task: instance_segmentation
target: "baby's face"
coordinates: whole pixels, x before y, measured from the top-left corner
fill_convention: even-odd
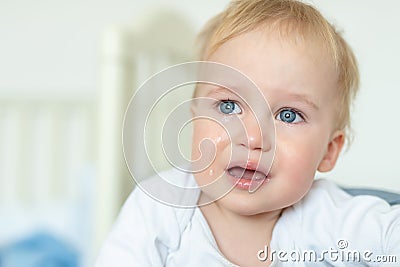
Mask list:
[[[208,60],[228,65],[239,70],[246,75],[258,86],[260,93],[268,102],[269,106],[252,91],[237,87],[228,89],[216,86],[202,86],[197,93],[197,97],[205,97],[215,104],[200,103],[192,108],[195,117],[213,113],[221,123],[214,120],[198,119],[194,120],[192,160],[202,158],[210,162],[208,167],[194,175],[199,186],[212,185],[202,190],[206,199],[216,199],[221,205],[239,214],[248,215],[277,210],[295,203],[305,195],[311,186],[316,170],[327,171],[333,167],[343,144],[343,133],[334,129],[338,103],[337,88],[337,75],[332,64],[319,46],[284,40],[276,33],[268,33],[257,30],[236,37],[223,44]],[[252,174],[260,181],[255,192],[249,193]],[[216,149],[209,148],[203,140],[213,141]],[[234,188],[227,194],[218,200],[225,188]]]

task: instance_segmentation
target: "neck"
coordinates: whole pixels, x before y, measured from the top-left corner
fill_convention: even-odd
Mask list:
[[[203,213],[212,213],[218,217],[218,219],[222,220],[229,223],[229,225],[236,225],[240,226],[244,224],[245,225],[259,226],[264,228],[270,226],[272,229],[276,222],[279,218],[282,211],[282,209],[275,210],[271,211],[248,215],[249,214],[240,214],[224,207],[220,204],[218,200],[211,202],[204,198],[208,198],[201,192],[199,203],[211,203],[206,205],[205,205],[200,208]],[[214,218],[211,220],[216,221]]]
[[[242,229],[246,229],[260,233],[259,231],[272,233],[273,228],[280,216],[282,209],[266,212],[250,215],[244,215],[238,214],[230,210],[223,207],[217,202],[214,202],[210,204],[202,207],[201,206],[201,210],[205,216],[208,222],[213,221],[218,221],[226,225],[229,225],[229,228],[234,229],[234,228],[244,230]],[[207,215],[213,215],[214,217],[210,220],[208,220]]]
[[[212,232],[216,242],[220,250],[228,259],[237,264],[245,262],[250,259],[257,262],[257,251],[264,248],[265,245],[269,246],[272,236],[272,232],[275,225],[281,214],[282,210],[278,210],[251,215],[242,215],[225,208],[216,201],[208,205],[200,207],[200,209],[205,217]]]

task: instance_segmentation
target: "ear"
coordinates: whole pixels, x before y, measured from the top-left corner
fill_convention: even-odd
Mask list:
[[[337,130],[332,136],[327,148],[327,150],[317,169],[320,172],[327,172],[331,170],[332,170],[335,165],[339,155],[343,147],[345,140],[345,134],[343,130]]]

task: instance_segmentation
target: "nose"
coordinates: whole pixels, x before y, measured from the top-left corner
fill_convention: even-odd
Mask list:
[[[274,122],[271,115],[267,114],[263,114],[260,116],[254,116],[253,114],[249,115],[242,119],[242,122],[244,127],[245,133],[241,135],[238,141],[240,145],[245,147],[251,150],[260,150],[264,152],[271,150],[274,142],[274,138],[275,132]]]

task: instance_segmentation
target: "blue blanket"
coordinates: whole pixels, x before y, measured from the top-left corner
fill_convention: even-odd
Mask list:
[[[374,196],[379,197],[385,200],[391,205],[393,205],[400,204],[400,194],[395,193],[386,191],[373,189],[355,188],[343,188],[343,190],[350,194],[354,196],[359,195],[370,195]]]
[[[39,232],[25,239],[18,241],[3,248],[0,248],[0,266],[3,267],[78,267],[78,255],[77,251],[66,243],[49,234],[44,232]]]

